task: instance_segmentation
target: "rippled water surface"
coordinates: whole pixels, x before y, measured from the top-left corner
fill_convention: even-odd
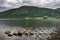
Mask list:
[[[59,24],[59,22],[57,21],[51,21],[53,22],[46,20],[0,20],[0,40],[49,40],[46,38],[50,37],[49,33],[55,32],[53,31],[55,30],[59,27],[60,29]],[[7,29],[11,29],[12,31],[12,32],[16,30],[17,29],[22,29],[20,30],[24,29],[24,28],[33,30],[34,34],[36,32],[41,32],[42,34],[43,35],[39,35],[38,37],[35,36],[39,34],[34,35],[29,37],[30,36],[26,37],[24,34],[22,37],[11,36],[13,37],[8,37],[8,36],[4,34],[4,31]],[[44,34],[42,33],[46,33],[46,35]]]

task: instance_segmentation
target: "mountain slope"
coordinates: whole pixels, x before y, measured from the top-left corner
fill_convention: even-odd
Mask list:
[[[59,12],[56,10],[45,8],[40,8],[32,6],[22,6],[22,7],[15,9],[7,10],[9,11],[0,12],[0,18],[18,18],[31,17],[41,17],[46,16],[50,17],[59,18],[60,17],[59,13],[60,15],[60,12]]]

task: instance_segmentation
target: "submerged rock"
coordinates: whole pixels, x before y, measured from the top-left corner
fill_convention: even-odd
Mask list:
[[[21,36],[28,30],[24,29],[22,30],[16,30],[13,34],[13,35],[18,36],[22,37]]]
[[[12,33],[11,35],[11,30],[5,30],[5,34],[10,37],[14,35]]]
[[[13,34],[13,35],[18,36],[18,32],[16,30]]]
[[[25,33],[27,30],[25,29],[21,30]]]
[[[33,31],[32,33],[31,31],[30,35],[34,35]]]
[[[20,30],[18,33],[18,37],[19,35],[21,37],[23,34],[22,30],[21,32]]]
[[[9,37],[13,36],[13,34],[8,34]]]
[[[5,34],[10,34],[11,32],[11,30],[5,30]]]
[[[25,35],[29,35],[31,31],[32,30],[29,30],[25,32]]]

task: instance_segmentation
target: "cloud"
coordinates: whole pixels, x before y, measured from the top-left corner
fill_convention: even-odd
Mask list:
[[[60,0],[0,0],[0,7],[12,8],[16,8],[20,7],[24,5],[29,6],[35,6],[40,7],[51,8],[55,9],[56,8],[60,8]]]

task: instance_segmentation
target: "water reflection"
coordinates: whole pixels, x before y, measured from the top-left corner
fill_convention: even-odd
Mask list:
[[[39,20],[37,21],[37,20],[0,20],[0,40],[40,40],[40,39],[42,40],[44,39],[44,40],[47,40],[46,37],[51,37],[49,36],[49,33],[53,32],[53,30],[56,30],[56,28],[54,26],[57,26],[55,22],[53,23],[54,22],[44,21],[44,20],[41,21],[41,20]],[[16,29],[24,29],[25,27],[29,26],[28,30],[30,28],[30,26],[38,26],[38,27],[36,27],[36,29],[33,30],[34,32],[46,32],[47,35],[45,35],[44,34],[41,36],[41,33],[40,36],[37,39],[35,39],[36,35],[32,36],[32,37],[30,37],[28,36],[28,37],[24,36],[23,37],[16,37],[16,36],[9,37],[7,35],[4,34],[4,32],[6,29],[11,29],[13,33],[13,31],[15,31]],[[48,26],[48,25],[52,25],[52,27],[39,27],[39,26],[42,26],[42,21],[44,26],[47,25]],[[25,26],[25,27],[22,26]],[[46,23],[45,23],[46,22]],[[41,24],[41,25],[40,25]],[[48,25],[47,24],[48,24]],[[18,26],[19,25],[19,26]],[[26,28],[27,29],[27,28]],[[42,38],[42,39],[41,39]]]

